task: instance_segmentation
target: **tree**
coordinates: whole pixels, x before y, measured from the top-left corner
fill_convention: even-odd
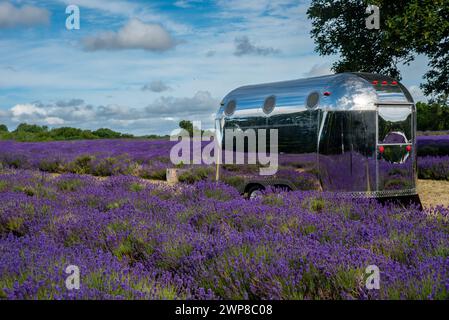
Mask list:
[[[435,103],[428,104],[420,102],[416,103],[417,113],[417,129],[420,131],[434,131],[449,130],[449,106],[447,106]]]
[[[449,91],[449,0],[418,0],[398,1],[374,0],[369,2],[380,7],[380,30],[368,30],[365,25],[367,2],[362,0],[313,0],[307,14],[312,21],[312,29],[311,33],[316,43],[316,51],[323,55],[340,54],[340,59],[332,65],[335,72],[360,71],[386,74],[399,80],[401,78],[398,66],[402,63],[409,63],[415,58],[416,54],[423,54],[428,56],[430,61],[429,65],[430,69],[425,75],[426,83],[422,84],[425,93],[432,96],[436,100],[446,103]]]
[[[50,130],[47,126],[41,126],[32,124],[22,123],[12,132],[9,134],[8,129],[5,125],[0,125],[0,139],[11,139],[19,141],[42,141],[65,140],[93,139],[104,138],[108,139],[111,138],[134,138],[134,136],[130,134],[122,134],[107,128],[102,128],[95,131],[85,130],[69,127],[54,128]]]
[[[41,126],[32,124],[22,123],[18,125],[15,131],[15,132],[34,133],[43,133],[48,131],[48,127],[46,126]]]
[[[182,129],[186,130],[189,134],[191,138],[193,135],[193,125],[191,121],[185,120],[181,120],[179,123],[179,127]]]
[[[101,128],[97,130],[92,132],[94,135],[99,137],[102,138],[110,139],[111,138],[119,138],[121,137],[121,133],[113,131],[113,130],[106,128]]]

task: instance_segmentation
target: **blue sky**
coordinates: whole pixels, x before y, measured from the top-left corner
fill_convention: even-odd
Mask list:
[[[314,52],[314,44],[309,34],[311,26],[305,15],[310,1],[274,0],[192,0],[160,1],[84,0],[0,1],[0,122],[13,129],[21,122],[35,123],[52,127],[72,126],[90,129],[105,127],[136,134],[170,133],[181,119],[200,120],[207,126],[212,126],[212,117],[222,97],[232,89],[241,85],[294,79],[331,73],[330,66],[337,57],[322,57]],[[426,68],[427,61],[423,56],[410,65],[402,67],[403,83],[410,89],[416,100],[424,99],[418,87]],[[80,7],[81,30],[66,30],[65,23],[67,16],[65,9],[70,3]]]

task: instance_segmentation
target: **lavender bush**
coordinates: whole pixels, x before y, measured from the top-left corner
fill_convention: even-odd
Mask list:
[[[419,136],[417,140],[418,142],[418,172],[419,178],[424,179],[445,180],[449,180],[449,135],[433,135],[429,136]]]
[[[169,156],[170,150],[174,143],[167,140],[135,140],[120,139],[118,140],[94,140],[66,141],[27,143],[11,141],[0,141],[0,167],[22,169],[38,169],[42,171],[53,173],[65,173],[88,174],[103,176],[126,174],[148,179],[166,180],[166,169],[173,166],[170,161]],[[419,178],[428,179],[449,180],[449,164],[447,156],[449,156],[449,136],[418,136],[418,168]],[[286,163],[295,164],[297,168],[306,168],[316,161],[316,156],[312,155],[300,156],[296,164],[287,155],[283,155],[280,159],[281,168]],[[238,180],[238,176],[245,173],[240,169],[236,171],[230,166],[222,168],[227,170],[231,184]],[[185,181],[196,181],[203,177],[209,177],[213,175],[209,172],[196,172],[186,177]],[[256,166],[252,171],[257,171]],[[286,170],[292,170],[286,166]],[[307,182],[308,185],[314,182]],[[243,170],[248,170],[249,166]]]
[[[439,207],[423,212],[415,208],[405,209],[391,205],[383,206],[369,200],[353,200],[321,193],[304,192],[270,193],[257,200],[243,200],[235,189],[226,185],[202,181],[191,185],[168,186],[152,184],[136,177],[119,175],[101,179],[90,176],[74,174],[52,175],[38,171],[8,169],[0,173],[0,298],[9,299],[449,299],[449,209]],[[65,269],[69,264],[80,267],[81,285],[80,290],[68,290],[65,286]],[[380,268],[380,289],[368,290],[365,285],[365,267],[375,264]]]
[[[418,150],[418,156],[442,156],[449,155],[449,135],[429,135],[425,136],[418,136],[417,140]]]
[[[170,150],[174,143],[167,140],[131,140],[121,139],[115,140],[109,139],[107,140],[81,140],[77,141],[35,142],[27,143],[11,141],[0,141],[0,162],[4,167],[24,169],[38,169],[42,171],[54,173],[63,173],[90,174],[100,176],[106,176],[124,174],[139,176],[143,178],[165,180],[165,169],[171,166],[169,156]]]

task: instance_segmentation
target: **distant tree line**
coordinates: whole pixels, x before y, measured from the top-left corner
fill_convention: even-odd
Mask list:
[[[94,139],[111,139],[130,138],[134,138],[134,136],[130,134],[123,134],[107,128],[101,128],[94,131],[68,127],[63,127],[50,129],[46,126],[41,126],[33,124],[20,123],[14,131],[9,132],[7,126],[3,124],[0,124],[0,139],[5,140],[30,141],[42,141],[65,140]]]
[[[420,131],[438,131],[449,130],[449,106],[444,105],[436,103],[425,103],[419,102],[416,104],[417,112],[417,129]]]

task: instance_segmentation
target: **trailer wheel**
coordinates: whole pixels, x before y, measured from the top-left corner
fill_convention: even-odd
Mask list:
[[[249,186],[248,190],[246,193],[248,199],[253,200],[261,198],[265,189],[262,185],[258,184],[254,184],[254,185]]]

